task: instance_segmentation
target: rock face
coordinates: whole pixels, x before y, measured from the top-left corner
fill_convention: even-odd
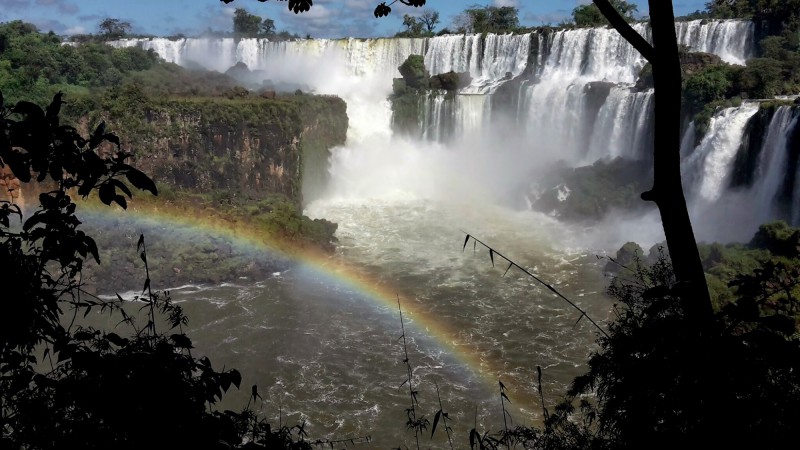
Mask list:
[[[119,134],[124,149],[136,155],[135,165],[158,182],[202,193],[224,190],[248,193],[281,194],[299,204],[303,201],[303,174],[317,181],[324,176],[330,148],[345,143],[347,125],[346,104],[337,97],[293,95],[268,98],[253,96],[242,99],[197,99],[152,101],[140,109],[113,115],[107,119],[108,127]]]

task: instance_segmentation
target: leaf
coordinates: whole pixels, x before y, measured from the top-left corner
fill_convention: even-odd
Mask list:
[[[498,383],[499,381],[499,385],[502,391],[503,390],[506,388],[504,384],[499,379]]]
[[[130,198],[132,197],[132,193],[124,183],[118,179],[114,178],[116,179],[111,179],[110,182],[116,186],[118,188]]]
[[[494,253],[493,249],[490,248],[489,251],[490,259],[493,267],[495,266],[494,261]]]
[[[384,17],[388,15],[391,11],[391,8],[384,3],[386,2],[383,2],[378,5],[374,11],[374,16],[377,18]]]
[[[513,262],[511,263],[509,263],[509,265],[505,272],[504,271],[503,278],[513,266]]]
[[[15,106],[12,112],[24,115],[28,118],[39,119],[43,119],[45,115],[44,111],[37,105],[33,103],[25,101],[19,101]]]
[[[144,284],[143,290],[142,292],[144,295],[144,292],[148,290],[150,287],[150,278],[147,278]]]
[[[511,403],[510,399],[508,397],[504,392],[501,392],[501,397],[503,398],[510,403]]]
[[[113,185],[109,183],[105,183],[100,186],[98,191],[99,197],[102,203],[109,205],[114,201],[116,196],[115,189]]]
[[[114,144],[119,148],[120,146],[120,140],[119,138],[116,134],[110,133],[103,135],[103,139],[110,142]]]
[[[241,375],[239,371],[235,369],[233,369],[228,373],[230,373],[231,381],[236,388],[240,388],[240,384],[242,379]]]
[[[94,148],[101,142],[105,134],[106,124],[104,120],[102,120],[95,130],[91,137],[90,143],[90,147]]]
[[[62,103],[63,103],[62,99],[63,93],[60,91],[54,95],[53,99],[49,105],[46,110],[46,117],[52,121],[59,115]]]
[[[465,240],[463,246],[462,251],[465,251],[466,246],[470,238],[470,236],[468,233],[465,238]]]
[[[433,438],[438,422],[442,414],[442,410],[440,409],[435,415],[433,423],[432,428],[431,438]]]
[[[137,244],[137,251],[140,251],[141,249],[144,245],[144,237],[141,233],[138,241]]]
[[[125,174],[129,182],[138,189],[150,191],[154,195],[158,195],[157,189],[155,183],[146,175],[142,172],[132,167],[127,170]]]
[[[189,349],[193,348],[192,342],[190,338],[184,334],[173,334],[169,337],[174,343],[176,347],[185,349]]]
[[[85,236],[84,240],[84,244],[86,245],[88,251],[93,257],[98,264],[100,263],[99,253],[98,252],[98,248],[95,241],[90,236]]]
[[[120,195],[115,195],[113,201],[117,203],[118,205],[124,209],[127,209],[127,203],[126,198]]]
[[[87,331],[79,331],[74,334],[73,338],[78,341],[86,341],[91,339],[92,338],[92,334]]]
[[[121,338],[120,336],[115,333],[109,333],[105,335],[105,339],[109,341],[111,343],[119,347],[123,347],[129,343],[128,339]]]

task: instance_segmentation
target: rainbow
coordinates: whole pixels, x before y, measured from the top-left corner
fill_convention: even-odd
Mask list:
[[[396,310],[400,299],[404,316],[414,332],[421,332],[441,350],[455,360],[462,370],[482,383],[488,394],[498,392],[498,381],[502,375],[493,368],[502,367],[499,361],[495,363],[481,359],[479,349],[460,338],[458,331],[425,311],[421,304],[414,297],[398,291],[384,282],[379,281],[354,265],[321,251],[304,248],[287,249],[285,245],[268,241],[254,230],[233,221],[211,215],[198,217],[197,212],[162,204],[145,203],[144,208],[131,203],[126,211],[100,204],[95,201],[79,202],[78,215],[100,222],[130,218],[149,226],[163,226],[178,227],[186,231],[188,237],[199,234],[211,235],[226,239],[234,246],[256,255],[260,254],[283,258],[303,264],[325,278],[359,294],[376,308]],[[516,406],[532,411],[534,407],[521,400]]]

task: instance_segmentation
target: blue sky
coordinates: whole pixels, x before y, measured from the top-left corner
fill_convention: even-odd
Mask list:
[[[164,36],[180,33],[195,35],[207,29],[226,31],[232,29],[232,15],[235,8],[244,8],[252,13],[275,20],[278,29],[315,37],[327,37],[331,38],[347,36],[362,37],[387,36],[402,30],[402,15],[418,13],[419,9],[396,3],[389,18],[375,19],[372,13],[379,0],[315,0],[313,8],[307,13],[296,15],[287,10],[287,3],[272,0],[262,3],[255,0],[237,0],[227,5],[218,0],[0,0],[0,18],[2,22],[18,19],[34,23],[43,31],[51,30],[63,35],[97,31],[97,26],[103,18],[112,17],[131,22],[134,32]],[[520,17],[522,25],[556,24],[568,16],[575,6],[589,0],[428,0],[427,8],[439,11],[442,23],[439,28],[449,25],[455,15],[472,5],[517,6],[520,10]],[[678,0],[673,2],[677,16],[704,8],[705,0]],[[647,14],[647,1],[635,0],[641,14]]]

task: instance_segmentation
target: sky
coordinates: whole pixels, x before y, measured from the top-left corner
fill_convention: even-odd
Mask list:
[[[404,14],[419,14],[421,9],[395,3],[389,17],[377,19],[372,14],[379,0],[315,0],[312,9],[308,12],[296,15],[287,9],[287,2],[272,0],[263,3],[256,0],[237,0],[227,5],[218,0],[0,0],[0,23],[18,19],[33,23],[43,31],[53,31],[60,35],[97,32],[100,21],[108,17],[120,19],[131,23],[133,33],[167,36],[179,34],[194,36],[206,30],[227,31],[232,30],[232,16],[235,8],[244,8],[254,14],[274,20],[278,30],[321,38],[390,36],[403,29],[402,18]],[[526,26],[555,25],[569,17],[572,9],[588,0],[428,0],[426,8],[439,11],[441,23],[437,29],[448,26],[459,12],[472,5],[518,6],[521,24]],[[703,9],[706,0],[675,0],[674,4],[676,16]],[[647,14],[647,0],[634,0],[643,16]]]

